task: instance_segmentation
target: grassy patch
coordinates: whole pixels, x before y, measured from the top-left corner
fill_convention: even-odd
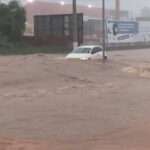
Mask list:
[[[71,50],[70,49],[60,46],[43,46],[39,47],[26,45],[22,44],[12,45],[11,44],[7,46],[0,46],[0,55],[26,55],[30,54],[43,53],[55,53],[53,54],[62,53],[67,53]]]

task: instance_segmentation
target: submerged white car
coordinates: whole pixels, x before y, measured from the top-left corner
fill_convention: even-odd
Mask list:
[[[88,45],[86,46],[81,46],[76,48],[70,53],[65,57],[68,59],[78,59],[82,60],[97,59],[101,59],[102,57],[102,46],[98,45],[99,46],[95,45]]]

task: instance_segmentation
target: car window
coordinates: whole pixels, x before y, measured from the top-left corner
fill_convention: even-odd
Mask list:
[[[92,54],[94,54],[98,52],[102,51],[103,50],[99,47],[95,47],[94,49],[93,47]]]
[[[79,48],[74,49],[72,53],[90,53],[91,52],[91,48],[81,47],[77,47]]]

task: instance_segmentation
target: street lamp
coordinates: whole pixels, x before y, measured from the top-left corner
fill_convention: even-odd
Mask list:
[[[60,1],[60,5],[63,6],[65,5],[65,2],[64,1]]]
[[[77,7],[76,0],[73,0],[73,48],[76,48],[78,45],[78,36],[77,23]]]
[[[94,7],[92,6],[94,5],[88,4],[88,8],[90,8],[90,9]]]
[[[28,3],[33,3],[35,1],[33,0],[27,0]]]

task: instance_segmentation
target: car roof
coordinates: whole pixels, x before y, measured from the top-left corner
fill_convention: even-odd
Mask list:
[[[92,48],[98,47],[102,48],[102,46],[100,45],[83,45],[78,47],[83,48],[89,48],[94,49]]]

